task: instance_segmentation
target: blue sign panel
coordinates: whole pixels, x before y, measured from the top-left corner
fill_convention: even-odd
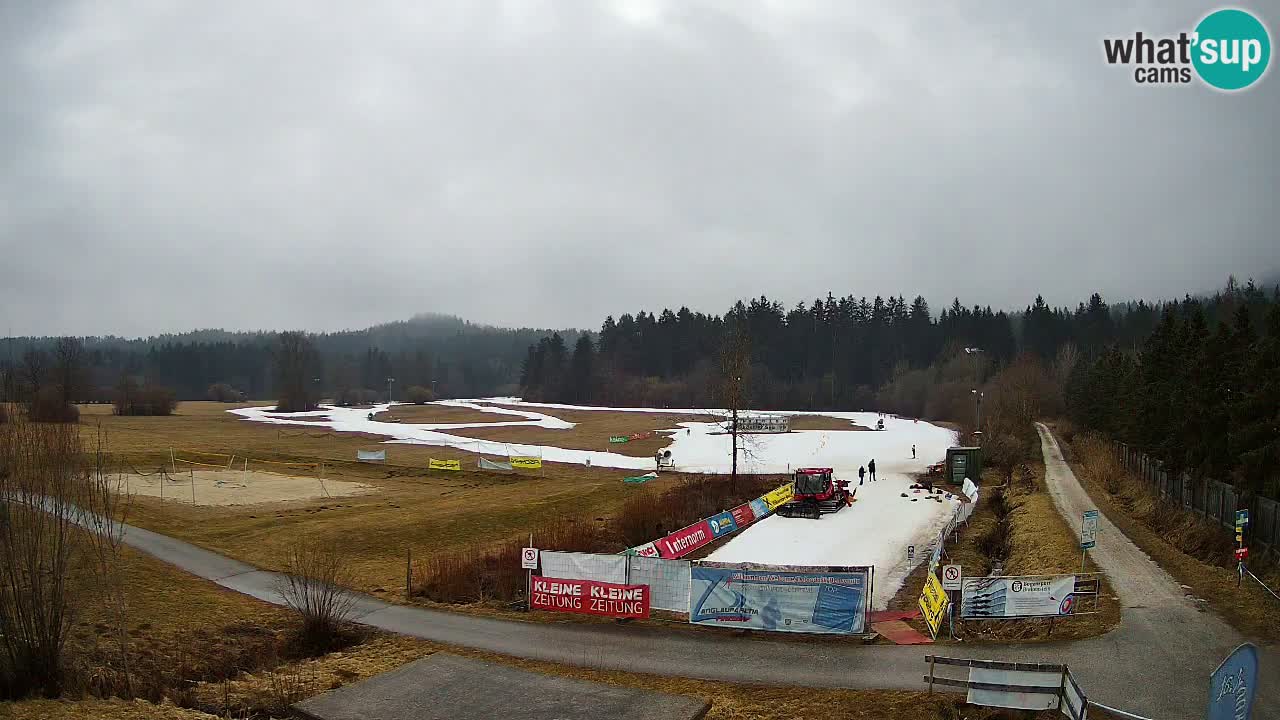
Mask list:
[[[870,568],[831,568],[827,571],[803,571],[789,567],[775,568],[756,566],[747,567],[712,563],[696,563],[691,568],[690,605],[690,622],[696,624],[787,632],[841,634],[865,632],[870,574]]]
[[[730,512],[724,512],[708,519],[708,523],[712,531],[713,537],[719,537],[736,531],[737,527],[732,515]]]
[[[1256,692],[1258,669],[1258,658],[1255,646],[1246,643],[1239,646],[1211,675],[1206,720],[1249,720]]]

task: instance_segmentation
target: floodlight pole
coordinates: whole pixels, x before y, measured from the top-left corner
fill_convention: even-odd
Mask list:
[[[392,403],[392,384],[396,380],[392,377],[387,377],[388,397],[388,404]]]

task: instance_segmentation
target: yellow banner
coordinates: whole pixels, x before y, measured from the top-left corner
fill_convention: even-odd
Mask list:
[[[931,571],[928,575],[918,602],[919,606],[933,637],[937,637],[942,618],[946,611],[949,601],[949,597],[935,574]]]
[[[457,471],[461,470],[461,465],[459,460],[441,460],[430,458],[428,468],[435,470],[444,470]]]
[[[789,483],[765,494],[762,499],[771,511],[793,500],[794,492],[793,484]]]
[[[538,469],[542,467],[542,458],[531,456],[510,456],[509,461],[513,468],[534,469]]]

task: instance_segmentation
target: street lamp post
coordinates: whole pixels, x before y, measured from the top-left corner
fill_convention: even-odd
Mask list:
[[[981,431],[981,403],[984,393],[976,389],[971,389],[971,393],[973,393],[975,397],[975,427],[976,433],[980,435]]]
[[[392,384],[396,380],[392,377],[386,378],[388,390],[388,403],[390,404],[392,401]]]

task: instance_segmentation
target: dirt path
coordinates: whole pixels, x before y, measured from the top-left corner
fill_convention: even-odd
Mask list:
[[[1094,687],[1110,685],[1119,694],[1127,685],[1131,692],[1144,692],[1141,686],[1156,681],[1152,674],[1207,692],[1207,678],[1219,661],[1246,639],[1214,613],[1203,610],[1183,591],[1182,587],[1102,515],[1099,519],[1097,546],[1089,553],[1107,575],[1123,606],[1122,630],[1087,642],[1103,649],[1093,667],[1079,671]],[[1096,508],[1065,460],[1055,438],[1044,424],[1038,424],[1046,470],[1046,483],[1057,507],[1069,524],[1078,528],[1084,511]],[[1273,648],[1261,648],[1261,680],[1255,717],[1280,717],[1280,658]],[[1202,712],[1203,699],[1193,708],[1168,707],[1168,715],[1196,716]]]

